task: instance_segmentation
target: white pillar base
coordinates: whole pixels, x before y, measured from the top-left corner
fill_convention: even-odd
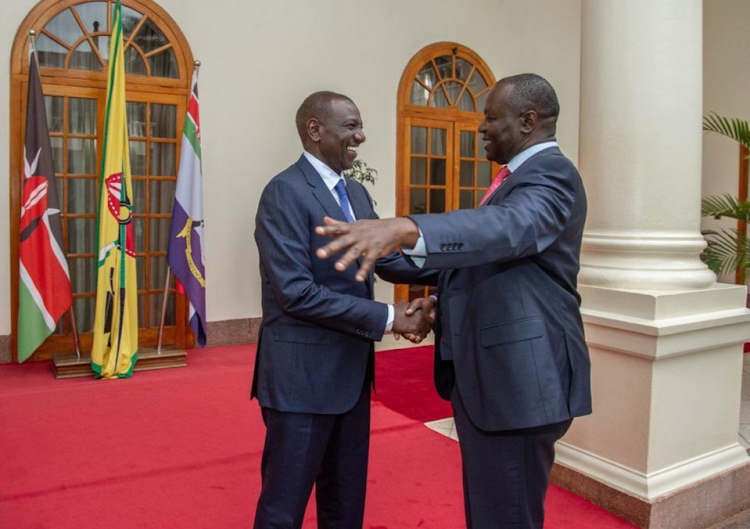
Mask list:
[[[583,302],[582,311],[592,362],[593,415],[576,419],[568,435],[558,444],[557,463],[632,496],[651,501],[682,488],[749,462],[748,454],[738,443],[742,369],[742,345],[750,336],[750,310],[745,309],[746,287],[718,284],[709,289],[677,292],[641,292],[580,286]]]

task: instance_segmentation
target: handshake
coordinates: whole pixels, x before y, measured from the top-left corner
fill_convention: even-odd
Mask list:
[[[402,336],[412,342],[416,344],[420,343],[429,333],[435,320],[435,298],[429,297],[416,299],[409,302],[403,300],[394,304],[394,310],[395,312],[392,330],[397,340]]]

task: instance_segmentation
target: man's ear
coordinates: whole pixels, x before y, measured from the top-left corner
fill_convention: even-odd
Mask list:
[[[307,133],[311,140],[315,142],[319,142],[321,136],[320,129],[321,125],[319,121],[315,118],[310,118],[307,123]]]
[[[529,134],[535,130],[537,126],[538,121],[538,117],[537,113],[533,110],[529,110],[522,114],[521,119],[521,133]]]

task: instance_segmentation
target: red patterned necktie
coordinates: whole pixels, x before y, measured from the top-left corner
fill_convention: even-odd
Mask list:
[[[503,166],[501,170],[497,173],[482,199],[479,204],[479,206],[483,205],[511,173],[507,166]]]

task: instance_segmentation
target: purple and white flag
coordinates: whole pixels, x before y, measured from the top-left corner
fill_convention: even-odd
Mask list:
[[[196,334],[198,344],[202,347],[206,345],[206,303],[204,245],[204,229],[199,107],[197,79],[198,72],[197,67],[193,75],[190,101],[189,101],[182,139],[179,172],[177,180],[168,248],[168,263],[187,296],[190,304],[189,323]]]

